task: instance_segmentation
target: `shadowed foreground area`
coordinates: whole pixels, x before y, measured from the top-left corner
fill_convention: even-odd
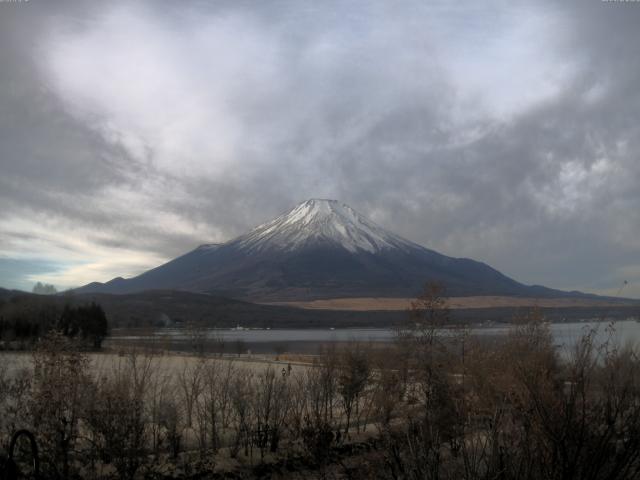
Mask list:
[[[23,355],[22,365],[0,369],[0,436],[5,449],[11,433],[24,427],[34,432],[40,449],[41,478],[233,478],[546,479],[632,479],[640,472],[640,359],[634,350],[614,345],[613,341],[595,344],[593,332],[587,332],[569,356],[558,354],[552,342],[548,326],[535,315],[527,318],[505,338],[479,342],[463,330],[454,338],[443,339],[440,327],[448,322],[445,300],[428,291],[412,308],[411,319],[393,344],[374,346],[354,343],[324,350],[309,363],[252,364],[210,356],[171,357],[131,352],[120,356],[94,355],[92,359],[74,346],[75,341],[54,332],[41,341],[32,356]],[[28,471],[29,457],[23,452],[17,463]]]

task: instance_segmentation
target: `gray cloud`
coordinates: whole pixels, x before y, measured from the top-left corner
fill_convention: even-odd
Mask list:
[[[624,279],[631,281],[626,294],[640,295],[640,163],[639,159],[640,65],[638,58],[640,7],[634,4],[598,2],[460,4],[405,2],[391,9],[388,3],[244,2],[63,3],[31,1],[25,4],[1,4],[0,83],[0,259],[74,266],[43,279],[67,284],[133,274],[205,242],[226,240],[310,197],[337,197],[403,236],[448,254],[480,259],[525,282],[614,294]],[[15,283],[15,262],[10,277],[0,278],[0,284]],[[35,278],[31,266],[24,278]]]

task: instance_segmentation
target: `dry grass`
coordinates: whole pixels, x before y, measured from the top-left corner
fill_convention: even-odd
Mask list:
[[[447,298],[449,308],[455,309],[513,307],[522,308],[530,307],[549,308],[596,307],[613,307],[633,304],[624,300],[603,300],[579,298],[536,298],[493,296],[470,296],[468,297],[451,297]],[[413,298],[388,298],[366,297],[356,297],[305,301],[277,302],[264,303],[264,304],[289,306],[307,309],[324,310],[373,311],[395,311],[408,309]]]
[[[312,357],[303,355],[285,354],[279,356],[277,361],[275,355],[265,356],[230,356],[222,358],[216,357],[206,357],[208,361],[218,363],[222,366],[232,363],[238,367],[256,373],[261,373],[270,365],[279,370],[283,364],[290,362],[297,366],[304,366],[312,363]],[[153,355],[152,362],[154,369],[168,375],[176,375],[186,367],[192,367],[201,361],[203,357],[172,352],[162,355]],[[116,353],[87,353],[91,368],[91,373],[98,374],[115,370],[127,360],[127,355],[120,355]],[[0,362],[5,372],[12,375],[21,370],[33,368],[33,355],[29,352],[0,352]]]

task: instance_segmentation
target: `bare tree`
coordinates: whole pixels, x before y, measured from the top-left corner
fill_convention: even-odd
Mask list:
[[[182,447],[182,433],[183,425],[182,410],[179,406],[175,398],[168,398],[161,401],[158,408],[158,424],[165,432],[165,437],[170,452],[173,459],[177,459]]]
[[[89,365],[88,357],[78,350],[78,346],[58,332],[54,331],[47,335],[39,344],[33,355],[34,370],[31,399],[29,409],[33,424],[36,428],[43,455],[43,471],[51,478],[69,478],[74,467],[74,454],[79,431],[79,422],[85,408],[84,397],[89,381],[88,371]]]
[[[0,412],[4,413],[0,417],[0,449],[7,451],[12,434],[18,430],[32,427],[28,406],[31,390],[32,377],[31,372],[28,368],[21,368],[11,365],[9,361],[5,361],[0,367]]]
[[[197,400],[202,392],[203,386],[203,381],[202,376],[205,365],[204,361],[200,360],[193,362],[185,358],[181,372],[177,376],[178,385],[182,395],[182,402],[185,408],[186,422],[186,427],[190,429],[193,425],[194,408],[196,407]]]
[[[133,479],[145,461],[147,430],[149,423],[145,411],[146,396],[153,372],[150,358],[140,358],[132,353],[124,362],[120,362],[111,370],[96,380],[90,406],[85,417],[85,421],[92,438],[92,442],[104,463],[113,463],[120,478]]]
[[[290,397],[289,412],[287,420],[288,433],[295,439],[300,438],[304,424],[305,417],[308,410],[308,406],[307,377],[304,373],[291,376],[288,380]]]
[[[233,381],[237,373],[235,365],[232,361],[222,362],[224,361],[209,360],[205,365],[203,373],[203,388],[200,400],[200,410],[202,413],[203,428],[207,430],[211,446],[215,453],[220,446],[222,436],[229,427],[232,405],[232,400],[231,396],[232,392]]]
[[[146,406],[149,420],[148,431],[151,438],[153,452],[157,456],[166,443],[170,443],[172,449],[176,443],[171,443],[178,437],[172,431],[174,424],[180,433],[182,426],[182,409],[176,405],[175,422],[171,422],[171,404],[176,404],[175,391],[176,379],[171,371],[163,371],[156,369],[153,375],[151,375],[146,397]]]
[[[253,400],[253,409],[256,421],[254,434],[260,450],[261,458],[263,458],[267,445],[273,453],[277,450],[285,421],[290,405],[289,390],[286,376],[279,375],[272,366],[268,366],[258,377]]]
[[[194,321],[188,321],[185,326],[185,331],[188,341],[190,350],[197,355],[204,355],[206,346],[206,338],[207,334],[205,326],[202,322]]]
[[[348,434],[354,408],[358,411],[359,401],[361,396],[365,390],[370,379],[371,373],[371,368],[368,357],[370,352],[362,348],[359,344],[354,342],[348,345],[342,352],[340,356],[340,363],[338,369],[338,389],[340,394],[345,415],[345,424],[344,433]]]
[[[388,365],[379,365],[377,369],[377,374],[373,383],[374,390],[372,394],[373,403],[376,417],[376,423],[381,433],[389,433],[393,416],[399,410],[399,404],[400,392],[402,388],[401,375],[396,369],[392,368]]]
[[[235,432],[235,436],[231,450],[231,456],[235,457],[241,448],[244,448],[244,453],[246,457],[250,454],[251,440],[250,436],[253,425],[252,411],[251,406],[251,399],[253,395],[253,375],[248,371],[244,369],[237,369],[231,384],[231,402],[233,414],[233,424]]]

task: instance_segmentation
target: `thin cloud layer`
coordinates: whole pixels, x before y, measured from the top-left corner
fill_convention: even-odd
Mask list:
[[[0,28],[4,48],[0,50],[0,201],[0,286],[28,288],[37,280],[65,287],[138,273],[204,243],[225,241],[311,197],[339,198],[392,231],[444,253],[482,260],[523,282],[612,294],[628,279],[625,295],[640,295],[640,150],[639,5],[622,3],[490,2],[486,5],[440,2],[364,3],[270,2],[216,2],[58,3],[33,2],[0,4]]]

